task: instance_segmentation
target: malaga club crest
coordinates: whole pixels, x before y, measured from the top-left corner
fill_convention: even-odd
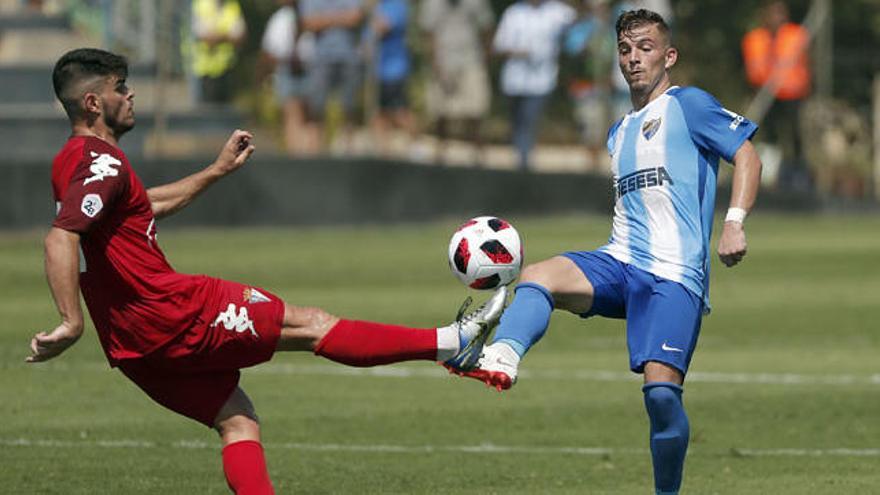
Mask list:
[[[642,126],[641,131],[646,140],[650,140],[656,133],[658,131],[661,124],[661,119],[659,116],[658,118],[645,121]]]
[[[272,301],[268,297],[263,294],[254,288],[248,287],[243,290],[243,302],[251,304],[264,303]]]

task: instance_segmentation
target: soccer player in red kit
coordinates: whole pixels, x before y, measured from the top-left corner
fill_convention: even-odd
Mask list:
[[[199,172],[172,183],[145,189],[118,144],[120,137],[134,126],[133,91],[126,86],[127,62],[123,57],[99,49],[76,49],[59,58],[53,72],[54,89],[70,120],[72,135],[53,161],[52,184],[58,213],[45,240],[45,266],[48,282],[62,321],[53,331],[37,333],[31,340],[29,362],[42,362],[57,356],[79,339],[85,326],[78,295],[82,293],[107,358],[157,403],[217,430],[221,436],[223,466],[229,486],[236,493],[258,494],[273,493],[260,440],[260,431],[253,405],[239,385],[239,369],[270,360],[275,351],[311,351],[326,358],[353,366],[370,366],[415,359],[443,361],[465,367],[474,366],[488,334],[497,321],[504,306],[506,291],[498,290],[485,304],[447,326],[434,329],[420,329],[338,318],[320,309],[289,305],[264,289],[201,275],[184,275],[172,270],[156,240],[156,220],[179,211],[212,183],[242,167],[255,150],[250,132],[235,130],[213,163]]]

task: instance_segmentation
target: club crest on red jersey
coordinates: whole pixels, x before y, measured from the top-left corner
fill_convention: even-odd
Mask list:
[[[81,205],[81,212],[90,218],[94,218],[103,208],[103,203],[101,197],[97,194],[91,194],[84,195]]]
[[[248,287],[243,290],[243,301],[252,304],[263,303],[270,302],[270,299],[255,288]]]

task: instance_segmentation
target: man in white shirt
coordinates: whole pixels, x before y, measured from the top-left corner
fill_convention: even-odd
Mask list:
[[[539,118],[546,98],[556,86],[558,71],[557,61],[561,36],[565,30],[576,18],[576,10],[559,0],[521,0],[507,8],[503,14],[493,42],[493,51],[506,59],[501,71],[501,90],[509,98],[511,110],[512,142],[518,153],[520,170],[528,169],[530,151],[533,146]]]
[[[274,93],[282,111],[282,131],[285,150],[288,154],[294,155],[299,153],[312,154],[317,152],[319,146],[317,129],[307,121],[306,100],[308,96],[308,86],[306,67],[314,49],[314,38],[312,33],[303,33],[300,27],[301,21],[297,11],[296,0],[278,0],[279,7],[268,21],[261,43],[261,48],[265,64],[273,68],[272,78]]]

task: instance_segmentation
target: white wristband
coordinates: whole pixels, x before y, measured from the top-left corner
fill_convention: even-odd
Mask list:
[[[742,224],[747,214],[746,210],[736,207],[732,207],[728,209],[725,219],[725,222],[736,222]]]

